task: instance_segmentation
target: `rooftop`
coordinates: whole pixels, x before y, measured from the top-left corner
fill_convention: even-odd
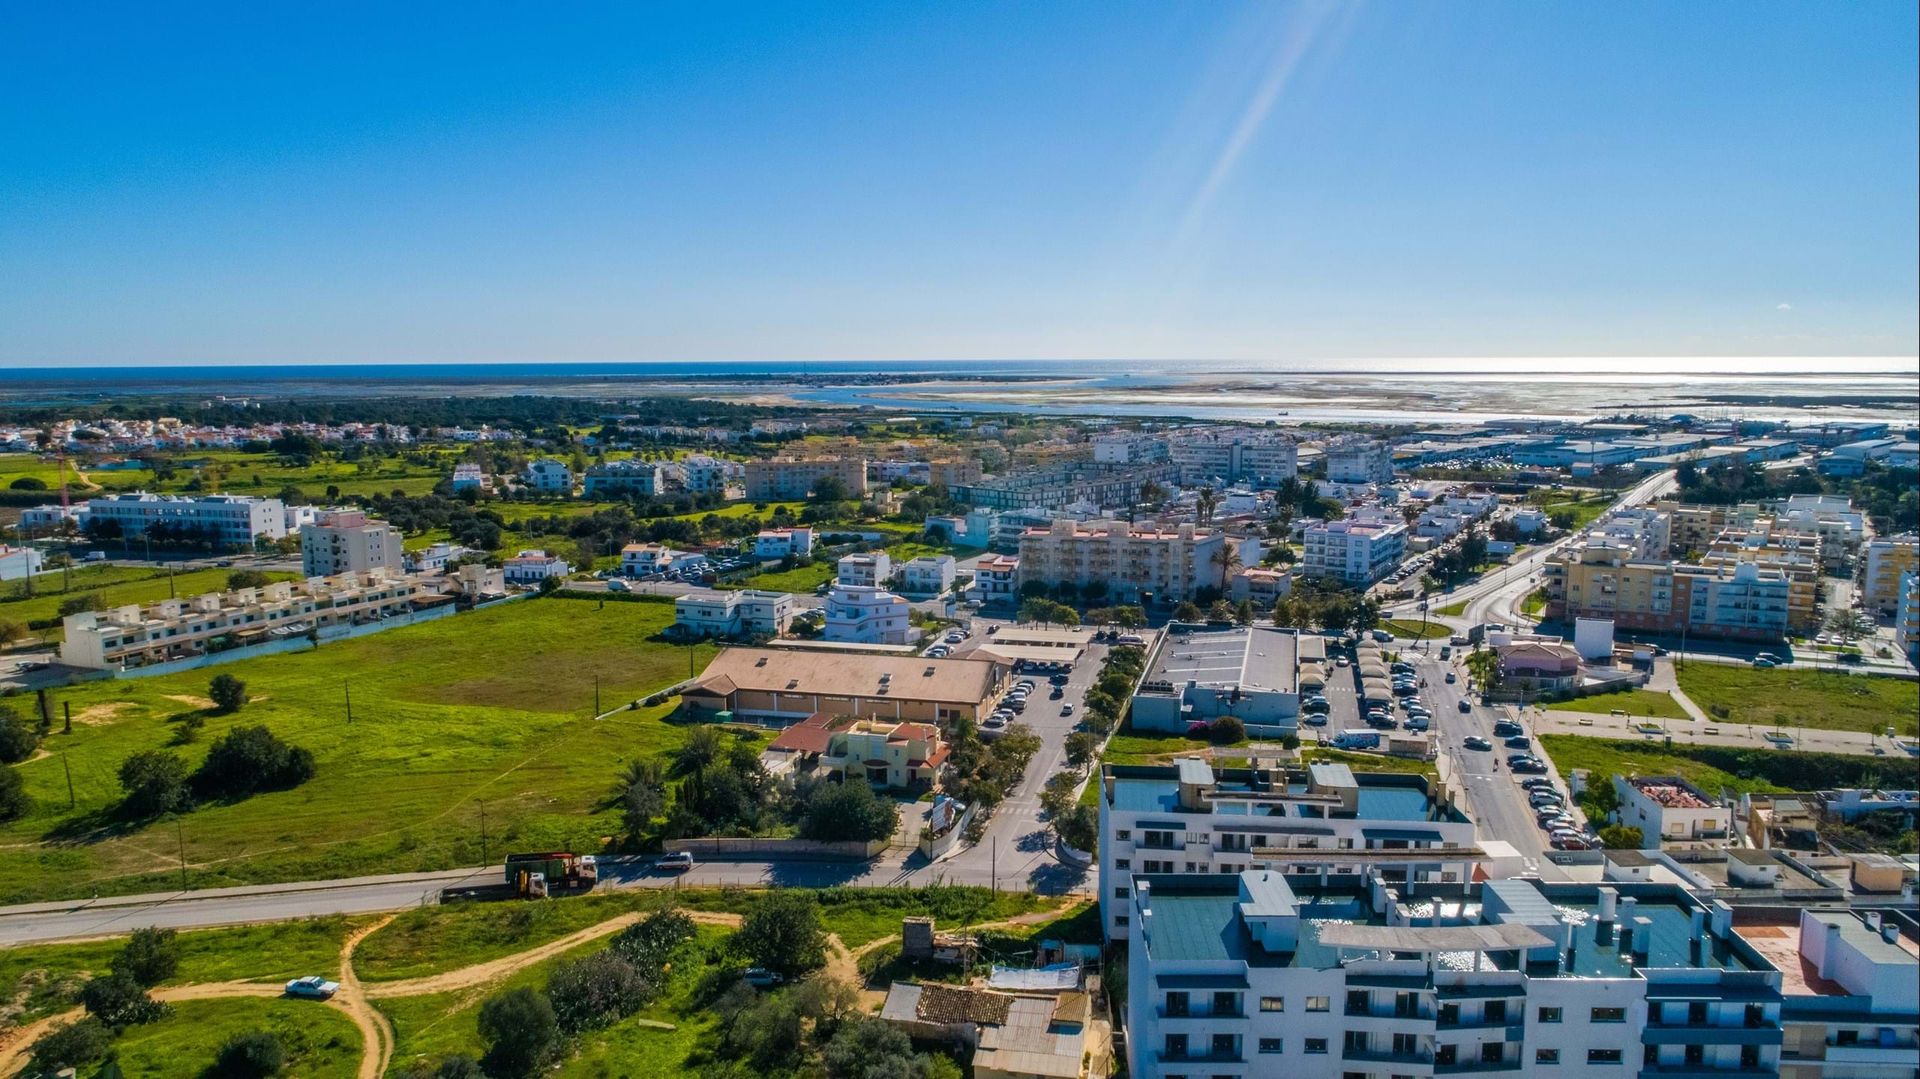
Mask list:
[[[1452,811],[1445,818],[1436,818],[1426,784],[1417,776],[1381,773],[1353,774],[1345,765],[1334,766],[1348,773],[1344,782],[1358,786],[1357,812],[1349,818],[1335,806],[1327,806],[1326,816],[1350,819],[1410,822],[1465,819]],[[1306,799],[1310,786],[1298,772],[1288,773],[1288,781],[1281,788],[1267,783],[1249,769],[1212,769],[1214,792],[1229,796],[1211,800],[1212,815],[1230,817],[1272,817],[1274,804],[1284,799]],[[1114,774],[1112,809],[1131,812],[1179,812],[1180,763],[1176,765],[1132,767]],[[1288,819],[1299,816],[1297,809]]]
[[[726,648],[707,667],[695,687],[723,694],[739,691],[854,697],[888,697],[977,705],[988,696],[997,678],[997,665],[984,659],[934,659],[886,654],[758,648]]]
[[[1260,691],[1291,693],[1297,690],[1297,639],[1294,633],[1269,626],[1216,629],[1191,629],[1172,632],[1144,681],[1169,683],[1177,689],[1191,681],[1205,688],[1224,689],[1237,688]]]

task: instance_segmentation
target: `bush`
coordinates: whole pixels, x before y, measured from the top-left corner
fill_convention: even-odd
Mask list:
[[[239,711],[249,700],[244,682],[231,674],[223,673],[216,676],[210,681],[208,689],[209,697],[214,703],[216,711],[223,714],[228,714]]]
[[[111,1028],[117,1029],[158,1019],[166,1014],[167,1006],[151,999],[144,987],[126,974],[113,973],[89,979],[80,994],[80,1002],[87,1012]]]
[[[176,972],[179,964],[180,948],[175,930],[152,927],[135,929],[113,962],[112,969],[116,974],[124,974],[139,985],[151,987],[171,978]]]
[[[48,489],[46,482],[38,477],[28,476],[22,476],[13,480],[9,485],[11,490],[26,491],[44,491]]]
[[[651,913],[617,935],[611,943],[611,950],[631,963],[643,975],[656,982],[660,982],[667,966],[680,949],[695,938],[697,930],[694,921],[684,912],[670,908]]]
[[[284,1070],[286,1062],[285,1049],[278,1035],[267,1031],[254,1031],[233,1035],[219,1049],[212,1065],[206,1073],[212,1079],[263,1079],[280,1074]]]
[[[10,766],[0,765],[0,822],[11,821],[24,816],[31,809],[32,801],[30,796],[24,791],[24,781],[16,769]]]
[[[394,1072],[395,1079],[487,1079],[478,1062],[466,1056],[454,1055],[443,1059],[438,1066],[430,1067],[423,1065]]]
[[[0,763],[11,764],[22,762],[31,757],[38,747],[41,739],[37,726],[9,708],[0,705]]]
[[[1224,716],[1214,720],[1207,726],[1207,738],[1216,745],[1227,745],[1244,741],[1247,736],[1244,722],[1235,716]]]
[[[315,765],[311,751],[284,742],[263,726],[234,728],[214,743],[201,767],[192,777],[195,793],[208,798],[240,798],[258,791],[285,789],[295,786],[313,776]]]
[[[258,588],[269,584],[270,580],[266,573],[258,570],[246,569],[229,571],[226,583],[227,589],[231,591],[246,588]]]
[[[153,750],[134,754],[123,762],[117,774],[125,795],[121,803],[121,811],[130,816],[143,818],[182,810],[192,804],[186,764],[178,755],[163,750]]]
[[[96,1017],[88,1016],[75,1022],[56,1028],[35,1042],[32,1048],[29,1074],[50,1075],[64,1068],[82,1066],[98,1060],[107,1053],[113,1038],[112,1031]]]
[[[1620,825],[1612,825],[1600,829],[1598,834],[1603,847],[1607,849],[1640,849],[1644,839],[1642,831],[1639,827]]]
[[[826,943],[818,906],[813,896],[807,892],[776,888],[757,900],[745,915],[740,929],[732,939],[732,947],[755,965],[778,972],[790,978],[822,966],[825,960]]]
[[[641,1009],[653,998],[658,988],[625,958],[611,951],[604,951],[580,960],[563,964],[554,970],[548,981],[547,995],[561,1029],[570,1034],[608,1025]]]
[[[800,834],[805,839],[828,842],[877,840],[889,838],[898,827],[900,811],[892,800],[878,796],[863,779],[856,777],[838,783],[823,781],[815,785],[808,794],[800,823]]]
[[[513,1079],[531,1074],[544,1066],[558,1048],[560,1035],[557,1018],[551,1003],[545,995],[526,986],[499,994],[482,1003],[478,1016],[478,1030],[489,1046],[481,1062],[484,1071],[490,1076]]]
[[[88,592],[80,595],[67,598],[59,604],[58,613],[61,618],[74,614],[89,611],[105,610],[105,601],[97,592]]]
[[[1099,827],[1097,808],[1089,805],[1077,804],[1052,819],[1052,827],[1063,843],[1079,851],[1094,853],[1097,847]]]

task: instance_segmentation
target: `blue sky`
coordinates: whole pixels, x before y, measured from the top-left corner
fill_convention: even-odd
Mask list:
[[[888,358],[1204,358],[1301,362],[1324,357],[1911,355],[1920,350],[1915,3],[1470,3],[1399,0],[1366,4],[1067,3],[595,6],[555,17],[544,5],[16,5],[0,35],[0,364]]]

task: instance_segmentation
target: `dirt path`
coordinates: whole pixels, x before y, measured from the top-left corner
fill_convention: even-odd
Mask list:
[[[357,1079],[380,1079],[387,1071],[395,1043],[395,1035],[385,1015],[371,1005],[353,967],[353,953],[365,937],[389,924],[396,915],[390,914],[376,922],[356,930],[347,937],[342,947],[339,981],[342,989],[332,1002],[349,1016],[359,1029],[363,1040],[363,1051]]]

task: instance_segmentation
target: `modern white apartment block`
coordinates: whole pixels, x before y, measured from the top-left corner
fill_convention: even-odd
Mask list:
[[[1371,869],[1391,883],[1464,882],[1485,856],[1475,844],[1474,825],[1445,792],[1417,775],[1354,773],[1345,764],[1312,764],[1306,770],[1266,767],[1217,769],[1198,756],[1167,765],[1103,765],[1099,778],[1100,851],[1099,892],[1103,923],[1108,940],[1126,940],[1132,933],[1131,880],[1141,873],[1228,874],[1253,869],[1325,873],[1354,881]]]
[[[1223,534],[1184,523],[1173,529],[1136,528],[1121,520],[1100,520],[1083,523],[1056,519],[1048,529],[1023,532],[1019,545],[1020,584],[1035,580],[1052,587],[1068,582],[1084,590],[1095,583],[1104,587],[1107,600],[1130,603],[1148,594],[1170,602],[1191,597],[1198,589],[1221,584],[1226,539]]]
[[[1664,559],[1668,557],[1671,540],[1671,518],[1666,512],[1647,507],[1632,507],[1613,510],[1598,521],[1592,530],[1593,534],[1628,548],[1633,559]]]
[[[1849,498],[1842,496],[1801,494],[1790,496],[1778,506],[1774,516],[1777,525],[1797,531],[1816,533],[1822,538],[1823,556],[1829,569],[1845,569],[1852,566],[1868,536],[1869,528],[1865,513],[1853,507]]]
[[[450,483],[450,487],[453,493],[457,494],[467,491],[486,492],[492,490],[492,480],[478,463],[461,463],[454,467]]]
[[[696,568],[707,561],[705,554],[672,548],[661,544],[653,543],[644,544],[635,543],[625,545],[621,552],[621,571],[624,576],[635,577],[672,571],[678,572]]]
[[[1675,575],[1676,583],[1688,588],[1687,615],[1690,628],[1703,634],[1749,639],[1775,640],[1784,637],[1789,627],[1792,583],[1786,573],[1741,561],[1730,566],[1708,567]]]
[[[370,518],[360,510],[333,510],[321,514],[316,521],[301,528],[300,537],[303,568],[306,577],[320,577],[377,570],[399,573],[404,562],[403,539],[399,531],[386,521]]]
[[[746,498],[757,502],[785,499],[803,499],[814,493],[821,481],[830,478],[838,480],[846,496],[856,498],[864,496],[868,489],[866,460],[862,458],[775,458],[749,461],[745,466]]]
[[[1170,456],[1169,444],[1164,439],[1135,432],[1114,432],[1094,436],[1091,440],[1094,462],[1098,464],[1123,465],[1167,462]]]
[[[1897,611],[1901,600],[1900,582],[1903,575],[1920,569],[1920,535],[1908,534],[1874,539],[1865,544],[1861,583],[1862,602],[1866,608],[1881,617],[1893,616]]]
[[[553,458],[534,460],[527,465],[523,477],[525,484],[530,488],[541,493],[571,496],[574,489],[575,477],[567,463]]]
[[[890,555],[884,551],[850,553],[840,557],[836,564],[836,583],[842,586],[883,587],[893,574],[893,563]]]
[[[81,516],[81,527],[95,536],[112,536],[133,539],[145,536],[152,530],[157,537],[180,538],[194,534],[204,535],[221,548],[249,547],[260,541],[285,538],[285,506],[279,499],[229,495],[182,496],[132,492],[90,498]]]
[[[1619,803],[1617,815],[1620,824],[1641,829],[1643,849],[1658,849],[1665,843],[1724,843],[1732,830],[1732,809],[1720,805],[1684,779],[1676,776],[1615,776],[1611,778]]]
[[[727,496],[740,487],[745,477],[745,467],[741,462],[696,453],[681,460],[682,482],[688,492],[699,494],[717,494]]]
[[[1323,454],[1328,480],[1335,483],[1384,485],[1392,482],[1393,474],[1392,449],[1386,442],[1361,435],[1343,435],[1325,443]]]
[[[1335,578],[1353,585],[1368,585],[1389,574],[1405,555],[1408,529],[1401,523],[1366,523],[1351,519],[1316,523],[1306,528],[1300,569],[1303,575]]]
[[[1373,876],[1292,875],[1251,868],[1238,873],[1135,875],[1127,905],[1132,931],[1127,960],[1128,1066],[1135,1079],[1335,1079],[1503,1073],[1583,1079],[1778,1075],[1781,1063],[1782,973],[1732,928],[1732,908],[1663,884],[1558,884],[1522,879],[1397,888]]]
[[[834,586],[826,598],[824,627],[821,638],[829,642],[896,646],[911,644],[920,637],[921,631],[912,625],[910,619],[911,605],[906,599],[878,587],[842,584]]]
[[[906,596],[920,598],[940,596],[952,589],[957,579],[957,562],[951,555],[922,555],[908,561],[900,567],[900,592]]]
[[[65,617],[61,662],[81,667],[118,670],[195,657],[211,652],[288,637],[297,637],[327,627],[370,623],[453,601],[442,592],[444,578],[399,575],[377,570],[259,586],[94,612],[81,612]]]
[[[1185,432],[1172,436],[1168,448],[1170,458],[1179,468],[1179,482],[1189,485],[1214,483],[1224,485],[1243,483],[1259,487],[1271,487],[1295,477],[1298,471],[1298,447],[1290,437],[1273,432],[1245,429],[1226,429]]]
[[[1895,617],[1895,638],[1897,646],[1910,660],[1920,656],[1920,572],[1910,571],[1903,575],[1901,583],[1901,601]]]
[[[42,553],[37,548],[27,547],[18,547],[0,544],[0,581],[22,580],[41,571],[43,560]]]
[[[592,465],[586,470],[583,481],[583,492],[586,497],[593,498],[621,497],[635,495],[650,497],[665,493],[667,486],[666,463],[658,460],[626,459]]]
[[[571,567],[564,559],[540,549],[520,550],[517,555],[504,561],[502,569],[505,582],[510,585],[527,586],[537,586],[547,578],[563,578],[571,571]]]
[[[708,638],[777,637],[784,635],[790,625],[795,608],[793,594],[777,591],[745,589],[718,591],[698,591],[675,599],[675,629],[681,636],[694,639]]]
[[[759,559],[782,559],[790,556],[803,557],[811,555],[815,538],[813,529],[806,527],[761,530],[755,537],[753,553]]]
[[[1777,912],[1787,917],[1735,918],[1735,930],[1783,971],[1781,1079],[1911,1079],[1920,1065],[1920,946],[1903,933],[1893,912],[1803,909]]]

